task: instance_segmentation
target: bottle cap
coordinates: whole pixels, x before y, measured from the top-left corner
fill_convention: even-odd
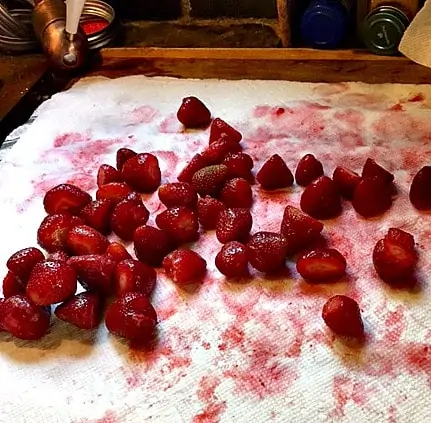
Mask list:
[[[391,6],[381,6],[369,13],[363,22],[361,29],[361,36],[362,40],[368,49],[374,53],[380,55],[394,55],[398,53],[398,47],[404,33],[410,22],[408,17],[398,8]]]
[[[302,18],[300,31],[301,37],[305,43],[311,47],[325,49],[337,48],[342,42],[346,32],[347,22],[347,13],[344,7],[339,2],[323,1],[314,3],[307,9]]]

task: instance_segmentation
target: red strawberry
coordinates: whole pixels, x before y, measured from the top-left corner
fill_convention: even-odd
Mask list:
[[[97,189],[96,194],[96,199],[98,200],[105,199],[110,200],[112,204],[116,204],[130,195],[133,191],[130,186],[123,182],[112,182],[102,186]]]
[[[252,183],[254,178],[251,171],[254,165],[252,158],[248,154],[241,152],[235,153],[230,153],[223,159],[222,164],[226,165],[232,177],[238,177],[243,178]]]
[[[117,265],[114,276],[114,287],[115,293],[118,297],[128,292],[140,292],[147,296],[151,294],[156,284],[157,278],[157,273],[153,268],[137,260],[129,259],[122,261]]]
[[[242,137],[241,133],[239,132],[220,118],[215,118],[212,123],[210,128],[209,145],[221,138],[224,138],[236,143],[238,143],[241,141]]]
[[[342,295],[335,295],[328,300],[323,307],[322,316],[323,319],[329,328],[338,335],[359,338],[363,337],[364,328],[359,307],[356,301],[349,297]]]
[[[155,221],[158,227],[164,231],[176,244],[186,243],[196,241],[199,237],[199,225],[196,212],[185,207],[173,207],[168,209],[156,216]]]
[[[201,154],[195,154],[189,162],[183,169],[177,177],[178,181],[183,182],[191,183],[193,175],[198,171],[207,166],[209,164],[202,158]]]
[[[66,262],[54,261],[45,261],[35,265],[31,273],[26,289],[26,293],[29,299],[33,301],[37,305],[46,306],[61,302],[75,294],[77,287],[77,275],[73,268]]]
[[[390,185],[381,179],[375,178],[367,178],[360,181],[355,190],[352,205],[357,213],[366,218],[373,217],[382,214],[390,208],[392,204],[392,194]]]
[[[165,257],[163,261],[163,267],[168,277],[172,279],[177,284],[181,286],[198,281],[205,275],[207,265],[205,260],[197,253],[189,249],[182,249],[174,251]]]
[[[326,248],[321,249],[315,249],[301,254],[297,261],[296,266],[298,272],[306,281],[315,282],[335,281],[343,277],[346,271],[346,259],[340,252],[334,249]]]
[[[111,220],[111,227],[113,232],[120,238],[125,241],[132,241],[134,233],[137,227],[138,227],[147,223],[149,216],[149,212],[141,200],[138,202],[126,199],[116,205],[112,213]]]
[[[412,249],[412,251],[415,247],[415,242],[414,237],[410,234],[400,229],[396,228],[390,228],[388,231],[387,235],[384,237],[397,244],[408,249]]]
[[[103,308],[103,302],[100,296],[95,292],[90,292],[86,291],[76,295],[70,298],[61,304],[57,306],[54,312],[58,319],[65,321],[79,328],[88,330],[97,328],[102,320]]]
[[[308,186],[312,182],[324,174],[323,166],[321,162],[317,160],[315,156],[311,154],[308,154],[302,157],[297,166],[295,174],[295,179],[297,184],[304,187]]]
[[[158,267],[160,266],[164,257],[172,251],[173,247],[168,235],[165,231],[146,225],[144,225],[136,229],[134,236],[134,248],[136,256],[139,260],[151,266]]]
[[[25,294],[25,285],[18,279],[9,271],[6,275],[3,280],[3,297],[8,298],[15,295],[21,294]]]
[[[106,256],[117,263],[118,263],[124,260],[131,259],[132,259],[132,257],[125,247],[121,244],[116,242],[111,242],[113,243],[110,243],[105,253]]]
[[[106,250],[109,244],[108,239],[91,227],[84,225],[74,226],[68,233],[66,240],[67,249],[74,255],[103,254]]]
[[[216,235],[219,242],[224,244],[231,241],[241,241],[247,239],[252,227],[253,222],[251,213],[248,209],[240,208],[233,208],[231,209],[227,209],[220,212],[216,227]]]
[[[117,170],[121,172],[122,168],[126,161],[127,161],[131,158],[137,155],[138,154],[134,151],[130,149],[126,148],[120,148],[116,153],[116,164]]]
[[[362,173],[362,178],[367,179],[372,179],[376,178],[380,179],[386,183],[389,184],[394,181],[394,175],[382,167],[378,164],[372,159],[368,158],[363,168]]]
[[[202,153],[202,158],[209,164],[220,164],[226,156],[227,154],[241,151],[241,147],[237,142],[233,142],[226,138],[221,138],[215,141],[208,146]]]
[[[33,247],[29,247],[18,251],[11,256],[7,261],[6,265],[10,272],[18,279],[23,283],[27,282],[32,271],[35,265],[41,261],[46,260],[44,254],[38,249]]]
[[[227,207],[232,208],[250,208],[253,202],[252,191],[249,183],[245,179],[241,178],[235,178],[226,182],[226,183],[220,193],[220,199]]]
[[[192,178],[191,183],[193,187],[202,197],[208,195],[217,195],[223,186],[225,182],[229,179],[229,173],[228,168],[224,165],[211,165],[203,168],[195,173]]]
[[[224,245],[223,246],[216,256],[215,260],[215,264],[218,270],[225,276],[229,278],[240,278],[249,276],[247,251],[246,247],[242,244],[236,241],[232,241]]]
[[[323,223],[309,216],[293,206],[288,205],[285,209],[280,230],[281,234],[286,238],[288,245],[288,251],[290,254],[296,252],[303,247],[314,241],[321,233],[324,227]]]
[[[293,176],[290,170],[287,166],[283,159],[276,153],[267,160],[259,171],[256,176],[257,181],[263,189],[268,190],[272,190],[284,188],[289,187],[293,184]]]
[[[341,197],[335,184],[329,177],[322,176],[307,186],[301,196],[300,205],[303,212],[317,219],[331,219],[340,215],[342,210]]]
[[[86,290],[94,290],[106,295],[112,294],[113,288],[113,277],[117,263],[113,260],[105,256],[93,254],[95,255],[86,255],[71,257],[68,262],[75,271],[78,277],[80,283]]]
[[[288,244],[286,238],[277,233],[263,231],[253,234],[247,245],[247,253],[250,265],[259,271],[268,273],[277,271],[284,268],[288,249]]]
[[[417,261],[417,255],[415,250],[410,245],[406,246],[405,242],[386,236],[385,238],[377,242],[373,252],[373,263],[376,271],[382,280],[390,284],[396,284],[404,281],[411,277],[414,273]]]
[[[76,226],[85,224],[82,219],[68,214],[55,214],[53,215],[49,215],[45,217],[37,231],[37,241],[40,246],[50,253],[65,249],[66,247],[67,232]]]
[[[3,321],[5,316],[6,309],[5,311],[5,305],[6,299],[4,298],[0,298],[0,332],[5,331],[5,329],[3,325]]]
[[[209,196],[198,199],[197,208],[198,220],[202,227],[206,230],[210,230],[215,229],[216,225],[220,212],[226,209],[226,206],[220,201]]]
[[[129,340],[138,341],[142,342],[152,340],[154,329],[157,323],[157,314],[147,297],[143,294],[136,292],[124,294],[110,305],[107,310],[105,318],[105,323],[108,331],[115,335],[122,337]]]
[[[97,175],[97,186],[100,187],[109,183],[114,182],[121,182],[121,175],[119,171],[112,166],[107,164],[103,164],[99,167]]]
[[[427,211],[431,210],[431,166],[423,166],[414,177],[411,185],[409,194],[410,200],[413,206],[417,209],[423,211]]]
[[[67,253],[63,251],[59,250],[60,251],[57,251],[48,255],[47,260],[50,261],[58,261],[67,262],[69,259],[69,257]]]
[[[75,215],[77,214],[92,200],[90,195],[76,186],[69,184],[60,184],[46,192],[43,202],[45,210],[48,214],[67,213]]]
[[[145,153],[140,153],[126,161],[123,166],[121,171],[121,175],[124,181],[137,191],[141,193],[145,193],[154,192],[159,187],[161,180],[161,173],[158,160],[153,154]]]
[[[333,176],[333,180],[339,191],[342,196],[346,199],[350,200],[353,198],[354,192],[357,186],[361,180],[361,177],[356,173],[346,168],[338,166],[334,171]]]
[[[160,201],[168,208],[177,206],[181,206],[185,207],[194,208],[196,205],[198,198],[197,194],[193,187],[187,182],[176,182],[163,185],[159,187],[158,194]]]
[[[25,340],[36,340],[42,338],[48,330],[50,325],[50,312],[49,308],[37,306],[29,299],[23,295],[15,295],[5,300],[3,308],[3,328],[14,336],[14,337]]]
[[[177,113],[177,117],[180,122],[187,128],[200,128],[205,127],[209,125],[211,121],[211,113],[202,101],[195,97],[191,96],[183,99],[180,107]]]
[[[83,221],[86,225],[91,227],[101,233],[105,235],[109,234],[111,230],[110,225],[110,219],[112,208],[112,202],[108,199],[101,199],[92,202],[87,205],[81,212],[79,216],[83,219]]]

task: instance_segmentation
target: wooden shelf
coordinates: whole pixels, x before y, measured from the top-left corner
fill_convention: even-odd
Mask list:
[[[431,69],[419,65],[403,57],[393,57],[377,56],[362,50],[338,50],[328,51],[293,48],[267,49],[233,49],[143,48],[113,48],[101,50],[98,63],[94,65],[88,74],[112,77],[136,74],[169,76],[187,78],[255,79],[286,80],[308,82],[338,82],[359,81],[373,83],[411,83],[418,84],[431,83]]]

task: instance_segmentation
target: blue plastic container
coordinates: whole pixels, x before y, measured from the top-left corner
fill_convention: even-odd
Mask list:
[[[334,49],[339,47],[345,38],[350,17],[347,4],[337,0],[312,0],[302,17],[300,29],[300,35],[303,43],[312,48],[325,49]]]

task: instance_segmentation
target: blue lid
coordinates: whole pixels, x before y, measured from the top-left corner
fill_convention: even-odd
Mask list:
[[[347,14],[345,8],[338,2],[322,1],[313,3],[306,11],[302,18],[300,31],[301,37],[306,44],[311,47],[325,49],[337,48],[343,40],[346,32],[347,24]]]

